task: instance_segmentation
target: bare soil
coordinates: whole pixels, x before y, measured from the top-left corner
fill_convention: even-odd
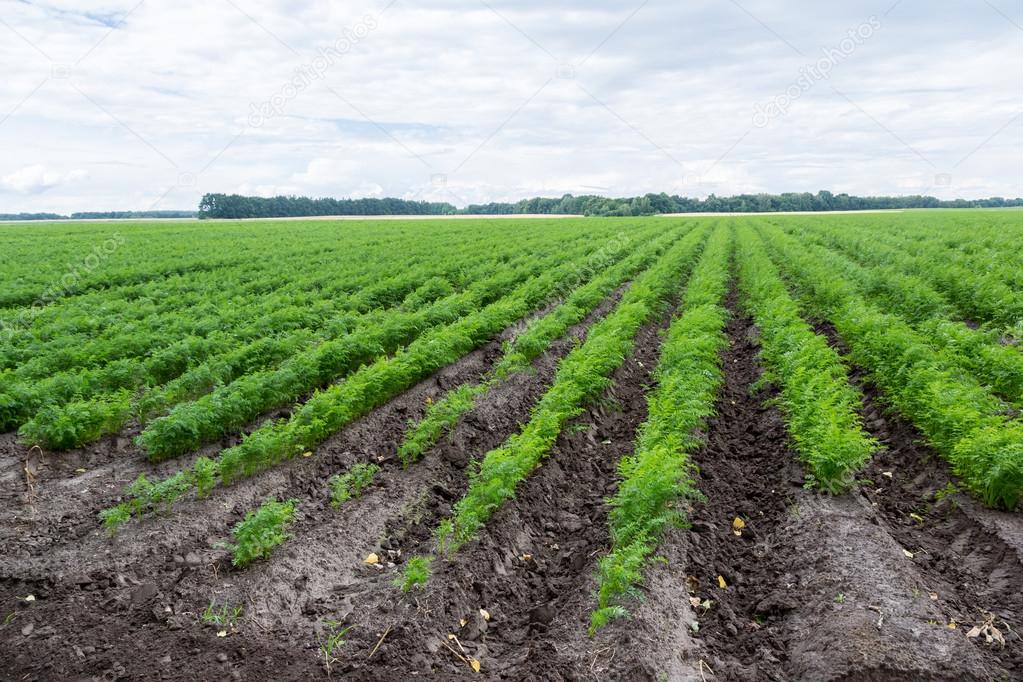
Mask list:
[[[605,499],[615,492],[617,461],[632,450],[668,317],[644,328],[607,392],[564,430],[551,454],[475,540],[450,559],[437,559],[428,588],[404,595],[392,584],[411,555],[432,551],[432,530],[466,489],[469,464],[514,433],[553,378],[558,361],[616,301],[620,291],[523,373],[496,387],[420,463],[403,470],[395,455],[409,419],[422,416],[427,399],[486,374],[514,329],[339,433],[314,453],[157,518],[133,524],[109,539],[95,518],[139,472],[167,474],[186,460],[155,466],[144,463],[127,433],[67,456],[27,452],[9,433],[0,439],[0,680],[122,680],[327,679],[319,646],[331,620],[350,628],[328,676],[348,680],[458,680],[475,676],[466,660],[480,661],[480,680],[760,680],[1023,679],[1023,527],[1018,514],[991,512],[951,488],[948,466],[923,443],[919,433],[884,407],[883,399],[858,371],[851,380],[864,391],[864,427],[884,445],[854,492],[834,498],[804,488],[804,471],[789,441],[771,386],[751,390],[760,378],[757,328],[737,310],[729,324],[724,383],[696,460],[703,499],[691,503],[691,528],[670,531],[627,618],[590,637],[585,634],[594,600],[596,562],[608,548]],[[225,547],[232,524],[269,496],[299,500],[299,518],[275,556],[244,571],[233,570]],[[383,469],[365,495],[335,511],[328,504],[327,479],[360,461],[376,461]],[[202,625],[199,614],[211,603],[245,607],[237,626]],[[1006,644],[965,636],[973,626],[991,622]],[[375,567],[363,562],[371,551],[382,559]],[[204,450],[212,454],[234,441],[227,439]],[[832,329],[818,327],[841,350]]]

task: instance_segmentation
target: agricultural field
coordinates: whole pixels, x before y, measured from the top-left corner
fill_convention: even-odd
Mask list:
[[[0,679],[688,680],[1023,679],[1023,211],[946,210],[864,214],[590,219],[185,222],[0,225]]]

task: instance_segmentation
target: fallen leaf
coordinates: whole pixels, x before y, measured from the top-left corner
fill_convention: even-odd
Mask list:
[[[712,607],[713,603],[710,599],[705,599],[700,605],[705,611],[710,609]]]
[[[914,553],[911,552],[907,550],[903,549],[903,552],[906,557],[911,559],[914,558]]]
[[[938,599],[938,595],[936,592],[932,592],[928,595],[932,601],[937,601]]]
[[[432,405],[433,403],[433,398],[428,396],[425,400],[425,404],[428,405]]]
[[[521,561],[527,562],[531,560],[533,558],[531,554],[523,554],[520,558]]]
[[[310,451],[307,451],[302,454],[303,459],[304,458],[308,458],[312,456],[314,454]]]
[[[228,635],[226,630],[222,630],[217,633],[217,637],[220,638],[224,638]]]
[[[484,618],[485,621],[490,621],[491,617],[490,613],[485,609],[481,608],[479,611],[480,615]]]
[[[448,640],[455,640],[457,636],[452,633],[449,633],[448,636]]]
[[[691,575],[686,578],[686,582],[687,590],[691,593],[695,593],[697,590],[699,584],[698,579],[694,576]]]
[[[464,627],[467,623],[468,621],[465,619],[459,619],[459,623],[460,627]]]
[[[915,513],[910,513],[909,517],[921,523],[923,523],[925,519],[921,516]]]
[[[34,595],[31,594],[27,596],[24,599],[25,602],[34,602],[36,599]]]
[[[78,468],[77,470],[76,468],[76,473],[81,474],[83,474],[87,472],[87,470],[83,468]]]
[[[370,553],[364,561],[365,564],[370,565],[375,565],[379,563],[380,559],[376,553]]]
[[[883,472],[882,475],[889,478],[889,479],[893,479],[893,472],[889,471],[885,472]]]
[[[737,536],[741,536],[742,532],[746,525],[742,518],[737,516],[733,521],[732,525],[733,533]]]
[[[951,629],[955,629],[957,628],[957,624],[955,620],[953,618],[948,624],[947,628]]]
[[[976,638],[981,634],[982,630],[982,626],[975,626],[965,635],[969,638]]]
[[[725,589],[727,588],[727,584],[723,576],[718,575],[717,578],[718,584],[720,589]]]
[[[690,625],[691,630],[695,633],[699,633],[699,622],[697,621],[693,621]]]
[[[470,665],[474,672],[479,673],[481,669],[481,662],[474,658],[470,658],[469,661]]]
[[[698,608],[701,604],[701,600],[697,597],[690,597],[690,599],[689,600],[693,608]]]

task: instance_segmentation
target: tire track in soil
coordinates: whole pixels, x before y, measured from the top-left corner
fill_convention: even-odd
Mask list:
[[[367,547],[378,541],[371,520],[390,517],[388,489],[429,489],[433,473],[423,462],[404,472],[394,455],[409,419],[422,417],[427,399],[463,383],[482,379],[502,356],[501,344],[523,330],[522,320],[485,347],[471,353],[350,426],[320,446],[314,459],[298,459],[219,491],[207,500],[190,500],[173,517],[157,517],[127,526],[112,543],[94,521],[92,530],[80,543],[77,538],[55,538],[63,553],[21,551],[18,562],[0,561],[0,613],[17,613],[13,621],[0,627],[0,658],[16,662],[14,668],[29,679],[48,679],[57,675],[95,675],[109,679],[140,678],[159,669],[162,679],[293,678],[323,675],[308,625],[333,598],[315,599],[306,573],[325,575],[333,564],[331,555],[351,546]],[[290,533],[328,540],[320,556],[307,557],[293,540],[271,558],[240,573],[230,570],[228,552],[219,544],[229,540],[229,529],[261,500],[270,496],[307,498]],[[519,396],[525,385],[538,384],[531,394],[537,398],[552,375],[558,358],[621,298],[625,284],[532,365],[535,371],[522,373],[494,391],[497,401],[490,409],[506,415],[505,434],[493,421],[468,418],[449,444],[452,450],[488,438],[501,442],[516,426],[514,406],[524,419],[532,403],[528,395]],[[388,453],[374,490],[359,502],[380,502],[381,515],[351,513],[343,517],[328,507],[327,478],[357,461],[375,461],[381,452]],[[215,639],[215,631],[194,624],[213,594],[220,604],[244,604],[255,617],[239,636]],[[252,592],[269,585],[276,600],[272,603]],[[358,646],[366,630],[352,632],[348,647]],[[30,608],[18,598],[29,594],[37,596]],[[18,631],[30,622],[35,628],[27,636]],[[351,505],[353,513],[366,507]]]
[[[925,438],[914,425],[885,407],[882,394],[861,368],[852,369],[850,380],[863,394],[862,415],[866,429],[885,446],[859,476],[873,483],[862,487],[861,494],[877,512],[886,530],[904,547],[914,554],[913,560],[938,597],[946,623],[953,619],[964,633],[993,614],[1007,645],[988,646],[980,636],[974,645],[1004,669],[1012,679],[1023,678],[1023,544],[1023,518],[1016,514],[986,508],[965,492],[944,496],[937,493],[956,480],[949,464],[927,445]],[[848,354],[833,326],[818,323],[817,329],[839,353]]]
[[[834,497],[803,489],[803,470],[791,446],[780,411],[769,402],[777,395],[771,388],[750,392],[760,377],[757,330],[750,319],[736,312],[727,328],[731,343],[724,356],[725,379],[714,417],[709,420],[705,445],[693,458],[700,470],[696,485],[708,498],[691,513],[692,531],[682,536],[689,572],[696,580],[694,596],[713,601],[710,609],[697,608],[698,634],[694,637],[703,649],[694,653],[710,665],[704,675],[726,680],[953,679],[990,679],[998,669],[996,662],[966,641],[964,634],[927,621],[942,619],[940,604],[929,599],[929,580],[903,554],[903,547],[886,530],[876,511],[857,494]],[[741,517],[746,525],[739,537],[733,534],[733,518]],[[734,313],[738,294],[733,289],[727,302]],[[719,575],[728,587],[718,586]]]
[[[586,632],[594,605],[596,561],[609,544],[605,498],[615,493],[618,458],[632,451],[637,428],[647,416],[645,394],[660,351],[661,336],[671,316],[640,329],[634,351],[613,374],[611,388],[562,431],[549,457],[519,488],[514,499],[495,514],[477,539],[448,560],[435,559],[434,574],[425,590],[403,597],[387,580],[376,580],[374,598],[358,607],[367,626],[375,625],[378,632],[391,624],[390,634],[371,662],[350,667],[351,680],[406,679],[414,673],[427,679],[461,679],[472,671],[443,645],[458,646],[446,636],[454,633],[466,654],[479,660],[486,679],[540,680],[559,679],[607,679],[607,663],[598,668],[599,651]],[[432,530],[439,516],[406,535],[401,546],[403,556],[432,549]],[[623,661],[629,645],[623,641],[617,666],[634,667],[636,661]],[[490,614],[489,622],[478,611],[482,608]]]

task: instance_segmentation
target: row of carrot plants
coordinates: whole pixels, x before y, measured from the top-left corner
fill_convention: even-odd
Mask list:
[[[626,615],[625,600],[639,596],[638,587],[643,581],[643,571],[667,527],[685,525],[687,516],[684,504],[697,496],[689,456],[702,443],[696,432],[711,414],[722,377],[721,354],[728,342],[724,329],[730,314],[723,304],[729,281],[732,231],[723,225],[713,232],[685,290],[681,316],[675,319],[667,332],[655,372],[656,386],[647,396],[648,417],[638,432],[633,454],[623,457],[619,465],[620,481],[615,495],[608,501],[611,551],[599,561],[597,604],[591,618],[591,633],[614,618]]]
[[[372,316],[350,333],[293,356],[276,369],[245,375],[197,400],[176,406],[169,414],[150,423],[137,439],[152,460],[161,460],[187,453],[224,434],[238,429],[268,410],[294,402],[310,391],[322,386],[379,356],[389,354],[420,337],[427,330],[450,323],[497,299],[511,287],[559,260],[562,256],[554,254],[544,258],[531,254],[521,256],[495,274],[480,280],[462,292],[452,294],[416,310],[395,312]]]
[[[868,266],[889,264],[908,274],[916,275],[933,285],[954,304],[961,316],[982,323],[989,323],[1002,328],[1011,327],[1023,318],[1023,294],[1015,291],[996,276],[956,264],[941,247],[924,246],[925,242],[916,242],[919,246],[914,250],[906,250],[911,242],[893,235],[891,230],[880,229],[880,225],[873,221],[850,222],[838,229],[835,225],[818,226],[808,225],[837,248]]]
[[[612,373],[623,363],[633,348],[636,334],[643,325],[652,321],[662,313],[679,287],[679,281],[687,277],[708,236],[706,224],[690,232],[666,252],[651,268],[635,279],[613,312],[592,327],[584,343],[568,354],[560,363],[553,383],[534,408],[528,423],[501,446],[487,453],[470,474],[469,490],[456,504],[451,517],[442,521],[436,532],[438,551],[449,555],[471,540],[493,514],[513,496],[517,487],[549,453],[566,422],[581,413],[586,403],[595,398],[610,385]]]
[[[998,331],[971,328],[963,322],[949,319],[953,312],[951,307],[939,293],[917,277],[893,271],[890,267],[881,266],[870,268],[860,266],[847,257],[813,243],[813,235],[797,230],[794,234],[802,241],[805,249],[847,279],[867,300],[881,308],[901,315],[937,349],[947,356],[949,360],[971,374],[982,383],[989,385],[996,394],[1019,407],[1023,407],[1023,354],[1015,347],[1005,345]]]
[[[126,491],[124,502],[101,513],[101,518],[112,530],[133,516],[165,509],[190,491],[203,498],[215,488],[262,472],[307,451],[352,422],[443,367],[457,360],[536,308],[541,307],[558,291],[559,285],[577,269],[575,261],[584,257],[572,251],[561,253],[560,263],[539,261],[541,273],[513,288],[502,298],[450,324],[432,328],[391,357],[383,357],[353,373],[344,380],[314,395],[287,420],[267,423],[237,446],[223,451],[217,460],[201,457],[191,466],[162,481],[138,481]]]
[[[779,391],[776,402],[782,412],[795,449],[810,470],[809,481],[815,486],[833,493],[841,492],[853,484],[856,472],[868,462],[878,447],[877,443],[863,431],[861,417],[862,395],[849,382],[847,371],[838,353],[802,318],[800,308],[790,295],[776,268],[765,252],[762,240],[751,228],[744,226],[738,229],[737,248],[738,283],[744,306],[758,328],[765,380],[777,386]]]
[[[638,250],[628,258],[608,269],[588,283],[572,292],[568,298],[550,313],[530,322],[525,330],[505,345],[502,356],[485,381],[465,383],[429,405],[425,416],[409,428],[398,450],[399,459],[407,466],[418,460],[475,405],[477,401],[495,386],[517,372],[525,370],[533,360],[546,351],[551,343],[565,334],[570,327],[584,320],[601,303],[627,280],[646,267],[671,243],[678,239],[678,232],[671,231]]]
[[[967,487],[989,505],[1013,509],[1023,493],[1023,423],[1009,415],[1006,404],[972,378],[951,365],[899,316],[883,312],[866,302],[851,285],[805,250],[801,244],[778,229],[763,229],[762,233],[776,259],[816,314],[831,322],[848,348],[851,361],[867,370],[889,404],[918,427],[933,447],[950,462]]]

